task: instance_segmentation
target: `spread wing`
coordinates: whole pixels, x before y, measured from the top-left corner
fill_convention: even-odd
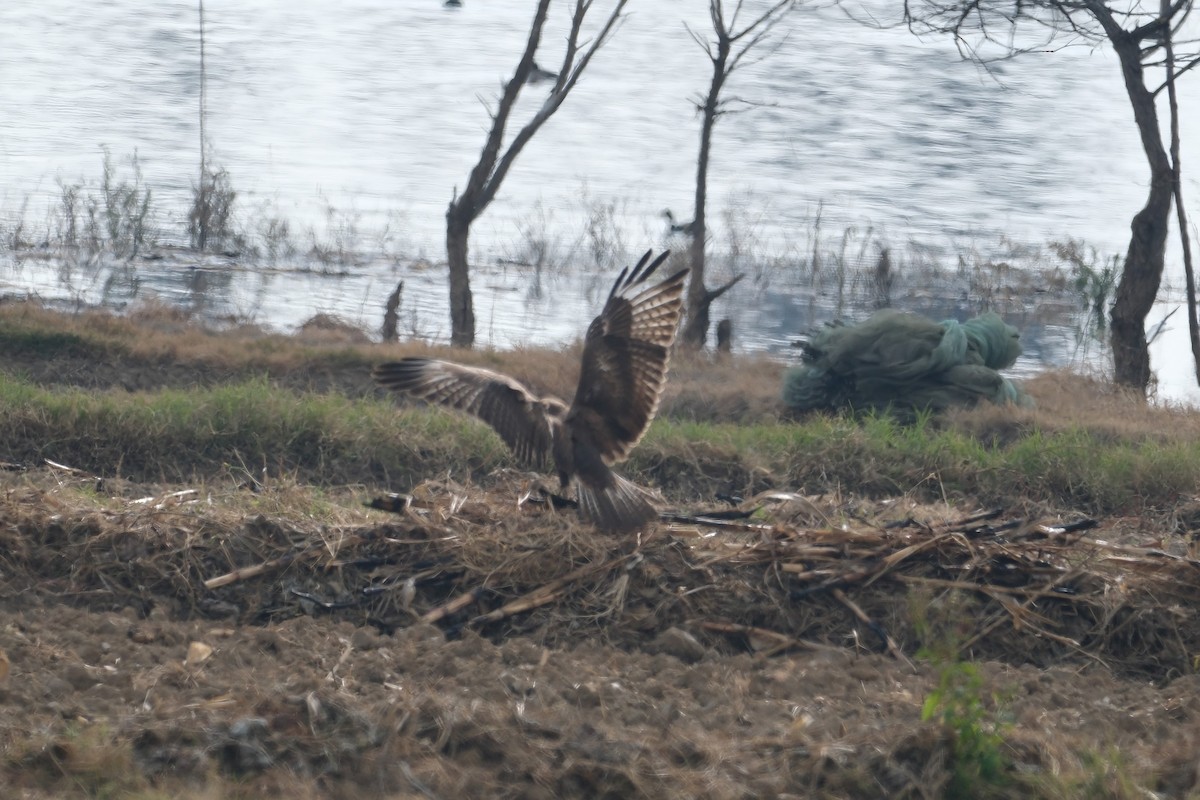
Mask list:
[[[603,310],[590,325],[585,341],[579,385],[569,417],[576,436],[585,436],[607,465],[623,460],[643,436],[656,412],[665,386],[670,354],[683,308],[682,296],[687,269],[683,269],[656,285],[647,286],[646,281],[668,256],[665,252],[651,262],[648,251],[632,270],[624,269],[615,283]]]
[[[379,384],[391,390],[462,411],[475,416],[491,426],[522,462],[543,469],[551,452],[552,438],[549,406],[561,406],[560,402],[549,398],[541,400],[512,378],[492,371],[428,358],[413,357],[375,366],[372,375]]]

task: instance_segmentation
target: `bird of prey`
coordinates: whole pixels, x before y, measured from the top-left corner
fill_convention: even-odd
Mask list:
[[[685,268],[653,286],[646,282],[667,257],[666,251],[651,261],[649,250],[632,269],[621,270],[602,311],[592,322],[585,337],[578,388],[571,405],[551,396],[539,397],[512,378],[489,370],[419,356],[379,365],[372,371],[376,382],[389,389],[468,413],[491,425],[519,459],[534,468],[546,468],[551,458],[563,489],[574,482],[580,514],[604,532],[630,533],[658,518],[645,490],[614,473],[609,467],[626,459],[648,428],[658,408],[666,380],[671,349],[682,312]]]

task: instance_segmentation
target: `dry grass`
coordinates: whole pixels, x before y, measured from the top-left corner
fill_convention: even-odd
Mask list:
[[[234,326],[223,332],[202,326],[186,313],[154,301],[145,301],[123,317],[97,311],[69,314],[50,311],[31,301],[0,304],[0,331],[9,345],[8,357],[17,363],[43,358],[82,356],[101,357],[136,371],[139,364],[153,366],[167,363],[190,366],[224,376],[299,370],[315,361],[356,360],[356,348],[339,341],[332,346],[316,347],[294,337],[266,333],[254,326]],[[357,358],[364,364],[370,363],[364,350]],[[60,382],[70,377],[62,374],[55,382]]]
[[[687,516],[641,540],[599,537],[570,512],[556,513],[528,499],[529,479],[518,472],[502,475],[488,489],[444,479],[415,486],[402,513],[391,517],[361,507],[362,493],[313,491],[286,482],[264,487],[210,486],[175,492],[115,482],[99,488],[90,477],[46,471],[5,480],[3,549],[6,574],[23,577],[31,588],[73,565],[58,590],[94,601],[148,607],[165,599],[181,615],[205,614],[215,604],[238,608],[243,622],[263,623],[303,615],[322,602],[334,617],[388,629],[406,627],[418,618],[464,626],[503,637],[535,626],[546,643],[567,637],[581,625],[604,629],[608,640],[631,643],[645,638],[648,612],[655,630],[712,620],[789,633],[771,646],[779,651],[841,641],[847,621],[843,590],[909,654],[952,635],[959,651],[1013,663],[1099,662],[1116,672],[1160,678],[1190,671],[1193,654],[1200,651],[1200,624],[1175,612],[1200,601],[1200,564],[1175,544],[1167,550],[1115,542],[1125,536],[1117,526],[1093,535],[1094,523],[1064,531],[1005,509],[967,516],[944,507],[770,492],[746,502],[754,521],[723,523]],[[895,603],[898,591],[918,599],[915,607]]]
[[[365,344],[371,341],[370,336],[361,328],[335,315],[324,313],[319,313],[310,318],[300,325],[295,336],[298,340],[308,343],[349,344]]]
[[[100,474],[146,480],[209,480],[239,469],[319,483],[412,485],[424,478],[450,471],[477,479],[498,466],[516,466],[485,426],[444,412],[411,407],[379,390],[368,376],[372,364],[409,355],[433,355],[507,372],[536,391],[572,398],[581,344],[577,342],[560,352],[534,349],[463,352],[412,343],[384,345],[337,342],[317,344],[243,328],[224,332],[196,330],[176,312],[150,305],[123,319],[104,314],[60,315],[23,302],[0,306],[1,370],[14,376],[3,424],[9,460],[56,459]],[[1028,382],[1037,409],[980,408],[904,426],[888,420],[815,416],[795,422],[783,416],[779,393],[782,365],[763,356],[717,360],[678,353],[658,419],[624,471],[630,477],[661,489],[679,503],[750,494],[772,487],[951,500],[1101,514],[1140,514],[1174,534],[1200,527],[1200,412],[1153,407],[1089,379],[1058,372]]]
[[[567,518],[530,505],[515,507],[525,478],[506,474],[490,489],[439,480],[416,488],[406,512],[393,518],[360,508],[353,493],[320,493],[287,483],[258,489],[207,486],[192,496],[128,485],[97,486],[85,477],[40,472],[2,478],[0,563],[9,593],[95,608],[159,609],[130,617],[131,630],[162,631],[166,620],[210,620],[229,637],[243,637],[299,677],[230,675],[231,685],[169,663],[149,668],[159,689],[155,714],[141,714],[123,731],[85,724],[32,737],[3,726],[8,784],[57,796],[193,796],[201,782],[222,796],[321,796],[302,776],[315,776],[346,798],[434,786],[439,797],[543,791],[539,796],[768,796],[802,790],[825,797],[941,796],[952,777],[956,742],[947,729],[916,719],[920,698],[937,687],[937,667],[905,665],[921,650],[951,648],[952,658],[986,658],[1017,665],[1061,665],[1164,681],[1187,670],[1200,645],[1200,626],[1179,610],[1200,601],[1196,564],[1141,548],[1104,545],[1112,530],[1057,532],[1030,520],[972,517],[940,507],[823,497],[770,496],[752,523],[679,522],[638,543],[599,537]],[[1143,786],[1193,786],[1181,749],[1148,762],[1124,763],[1073,730],[1064,735],[1046,715],[1076,719],[1068,701],[1033,695],[1023,706],[1022,724],[999,738],[1010,765],[1002,783],[980,785],[977,797],[1070,797],[1091,787],[1103,796],[1135,797]],[[690,631],[703,653],[694,667],[650,651],[670,629]],[[825,681],[810,698],[789,695],[804,678],[790,673],[803,664]],[[981,708],[959,724],[990,726],[1004,704],[983,695]],[[262,736],[243,748],[231,732],[242,719],[263,719]],[[817,711],[843,690],[871,698],[832,714]],[[891,648],[893,676],[876,669],[888,659],[861,654]],[[321,659],[307,667],[315,633],[324,630]],[[776,714],[769,709],[790,698],[804,714]],[[710,695],[720,700],[701,709],[675,705]],[[238,649],[230,642],[218,663],[236,667]],[[167,687],[178,687],[177,705],[164,705]],[[807,660],[771,660],[782,653],[809,654]],[[753,719],[757,736],[738,735]]]
[[[704,354],[695,355],[680,351],[672,360],[670,377],[663,401],[663,413],[675,419],[697,421],[722,420],[750,424],[779,420],[785,410],[781,400],[782,374],[788,366],[780,361],[759,355],[739,356],[727,359],[713,359]]]
[[[200,326],[188,313],[154,300],[145,300],[123,317],[98,311],[69,314],[49,310],[33,302],[0,303],[0,334],[6,346],[6,360],[19,368],[36,358],[102,357],[122,362],[135,371],[139,363],[189,365],[224,376],[292,373],[332,366],[369,366],[377,361],[413,355],[434,355],[507,372],[538,390],[569,398],[577,379],[581,342],[556,350],[524,348],[504,352],[453,350],[411,342],[395,345],[374,345],[361,341],[362,332],[337,320],[319,316],[306,323],[300,336],[269,334],[249,325],[217,331]],[[1024,383],[1037,402],[1037,410],[1022,414],[995,408],[953,415],[965,427],[987,428],[1035,423],[1046,428],[1079,426],[1125,439],[1169,435],[1200,437],[1200,416],[1188,410],[1151,406],[1105,383],[1071,373],[1051,371]],[[685,419],[719,419],[754,422],[783,413],[779,397],[783,364],[763,356],[741,356],[726,360],[680,352],[674,356],[664,409]],[[45,375],[48,382],[70,381],[70,375]],[[359,383],[338,387],[352,395]]]
[[[972,434],[985,441],[1011,442],[1036,429],[1044,431],[1086,430],[1100,442],[1155,442],[1163,444],[1185,444],[1200,443],[1200,412],[1193,408],[1147,404],[1137,394],[1098,380],[1063,371],[1049,371],[1023,383],[1023,387],[1034,397],[1037,406],[1032,409],[1017,409],[983,406],[967,411],[958,411],[947,415],[946,425]]]
[[[415,342],[381,345],[362,342],[362,331],[330,319],[311,319],[296,336],[265,333],[254,327],[235,327],[222,332],[204,328],[180,310],[150,300],[136,307],[125,318],[98,312],[62,314],[28,302],[0,304],[0,342],[7,348],[1,367],[46,384],[70,384],[93,388],[112,386],[133,389],[206,386],[264,375],[283,386],[301,390],[336,391],[354,398],[376,393],[368,373],[373,363],[417,355],[439,357],[505,372],[537,391],[570,400],[576,388],[582,344],[578,341],[558,351],[528,348],[502,352],[485,350],[462,351]],[[661,414],[689,420],[755,422],[778,418],[781,364],[764,357],[749,356],[725,361],[682,353],[675,354]]]

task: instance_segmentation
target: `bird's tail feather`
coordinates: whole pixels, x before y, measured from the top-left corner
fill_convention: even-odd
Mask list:
[[[612,483],[606,487],[592,487],[580,482],[577,488],[577,497],[581,514],[600,529],[611,533],[628,533],[644,528],[658,517],[658,513],[650,502],[650,494],[643,488],[611,472]]]

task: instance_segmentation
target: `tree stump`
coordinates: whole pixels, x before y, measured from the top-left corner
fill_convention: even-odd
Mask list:
[[[386,302],[381,332],[382,342],[387,343],[398,341],[398,311],[400,306],[402,292],[404,285],[402,279],[396,288],[389,296]]]

